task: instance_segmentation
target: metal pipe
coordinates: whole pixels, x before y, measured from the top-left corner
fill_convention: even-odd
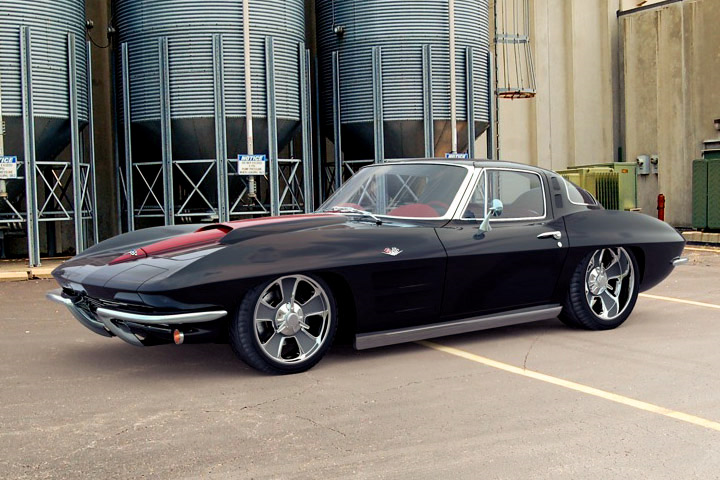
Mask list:
[[[131,113],[129,64],[128,47],[127,43],[123,43],[121,47],[121,59],[122,63],[121,67],[123,99],[123,115],[125,158],[125,178],[128,231],[135,231],[134,218],[134,206],[132,169],[133,169],[132,161],[131,120]]]
[[[335,185],[335,190],[339,189],[342,184],[342,140],[341,135],[342,131],[341,116],[340,81],[340,65],[339,52],[332,52],[332,70],[333,92],[333,116],[334,138]]]
[[[423,99],[425,154],[426,157],[431,158],[435,156],[434,147],[434,129],[433,106],[433,89],[432,66],[432,45],[423,45]]]
[[[467,152],[470,159],[475,158],[475,140],[476,136],[475,123],[475,114],[474,79],[474,51],[473,47],[466,47],[466,95],[468,142]]]
[[[218,222],[228,222],[230,218],[228,206],[229,202],[228,191],[228,165],[226,121],[226,112],[224,88],[224,67],[223,36],[220,34],[213,34],[214,98],[215,103],[214,107],[215,121],[216,149],[218,201]]]
[[[324,201],[326,184],[324,178],[325,173],[324,171],[325,167],[324,152],[325,148],[324,137],[322,134],[322,126],[320,104],[319,67],[317,57],[313,63],[313,68],[315,75],[315,90],[314,107],[315,137],[317,148],[317,175],[316,179],[318,188],[317,189],[318,200],[321,205]]]
[[[488,108],[489,118],[487,134],[487,155],[488,159],[498,159],[497,134],[497,125],[496,121],[497,115],[497,105],[495,92],[496,82],[496,74],[494,58],[492,52],[488,52],[488,58],[487,58],[489,78],[488,85]]]
[[[254,155],[253,115],[252,94],[252,87],[251,48],[250,25],[250,10],[249,6],[250,0],[243,0],[243,41],[244,59],[245,81],[246,109],[246,125],[247,147],[247,155]],[[254,176],[250,176],[248,180],[248,195],[251,199],[257,197],[257,191],[256,180]]]
[[[488,155],[490,159],[500,160],[500,150],[499,107],[499,99],[498,95],[499,85],[499,68],[497,60],[498,21],[498,1],[494,0],[493,15],[494,15],[493,26],[493,33],[492,37],[494,42],[495,52],[489,52],[489,59],[492,68],[489,71],[490,79],[489,86],[490,84],[489,100],[491,101],[490,118],[490,123],[493,127],[492,136],[492,153]],[[503,58],[507,58],[507,53],[505,49]],[[508,79],[508,72],[504,73]],[[503,18],[506,12],[503,9]],[[504,48],[507,45],[503,44]]]
[[[80,158],[81,154],[79,125],[78,104],[77,68],[76,55],[76,41],[74,33],[69,33],[67,38],[68,58],[68,74],[70,113],[71,139],[71,158],[73,201],[73,209],[75,241],[76,252],[81,254],[84,249],[83,193],[82,169]]]
[[[24,162],[26,185],[26,218],[28,237],[28,256],[29,266],[33,267],[40,266],[39,225],[37,204],[36,152],[32,76],[32,69],[31,32],[30,28],[22,26],[20,30],[21,62],[21,80],[24,141]]]
[[[270,180],[271,216],[280,216],[280,181],[278,156],[277,117],[275,91],[274,48],[273,37],[266,37],[265,42],[266,86],[267,92],[266,96],[267,102],[268,132],[268,145],[270,168]]]
[[[96,163],[95,148],[94,116],[93,105],[92,69],[91,46],[91,41],[86,41],[87,68],[86,73],[87,79],[88,105],[88,124],[89,146],[90,161],[89,166],[92,185],[91,197],[92,207],[93,241],[95,244],[99,243],[99,236],[97,202]]]
[[[304,209],[304,213],[310,213],[314,210],[313,187],[312,142],[312,128],[311,124],[312,108],[312,104],[310,82],[310,55],[304,44],[300,42],[299,47],[300,72],[301,76],[301,92],[302,138],[303,154],[302,152],[303,172],[303,187]]]
[[[174,225],[175,214],[173,184],[173,171],[171,103],[170,94],[169,63],[169,53],[167,37],[160,37],[158,41],[160,100],[161,146],[163,187],[163,209],[165,225]]]
[[[2,114],[2,79],[0,74],[0,156],[4,156],[4,145],[5,125]],[[0,179],[0,198],[6,198],[7,194],[6,181]],[[1,246],[2,239],[0,239],[0,244]]]
[[[110,55],[110,65],[111,73],[110,77],[112,105],[112,128],[114,133],[113,138],[113,169],[115,180],[115,190],[116,204],[115,208],[117,232],[122,234],[123,230],[122,207],[123,189],[124,185],[123,180],[123,173],[120,167],[120,148],[119,131],[120,127],[119,114],[120,109],[119,102],[117,75],[117,55]]]
[[[452,146],[452,153],[457,153],[458,138],[457,129],[457,99],[456,56],[455,33],[455,0],[449,0],[449,34],[450,64],[450,86],[451,116]]]
[[[374,163],[383,163],[385,154],[384,137],[384,123],[383,100],[382,59],[382,52],[381,47],[377,46],[372,48],[373,86],[374,128]]]

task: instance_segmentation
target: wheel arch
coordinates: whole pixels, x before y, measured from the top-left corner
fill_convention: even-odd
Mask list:
[[[646,255],[644,249],[638,246],[627,246],[626,248],[632,253],[635,258],[638,268],[638,280],[640,285],[643,285],[646,263]]]
[[[318,276],[330,286],[333,295],[335,299],[336,306],[338,313],[338,331],[336,336],[344,340],[348,338],[354,338],[357,328],[357,311],[355,299],[349,281],[342,275],[336,272],[323,271],[314,273]]]

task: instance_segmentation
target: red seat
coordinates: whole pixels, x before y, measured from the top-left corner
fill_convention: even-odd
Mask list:
[[[437,211],[429,205],[423,204],[408,204],[396,208],[387,213],[391,216],[404,217],[429,218],[439,216]]]

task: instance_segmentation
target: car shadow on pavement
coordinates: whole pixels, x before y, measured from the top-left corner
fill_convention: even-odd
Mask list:
[[[234,355],[228,344],[163,345],[143,348],[133,347],[115,339],[82,338],[60,352],[66,366],[79,374],[112,373],[118,377],[139,375],[177,378],[202,376],[225,377],[250,377],[265,376],[246,365]],[[354,350],[351,340],[342,339],[333,346],[318,367],[342,364],[354,364],[352,368],[362,368],[362,364],[375,362],[380,359],[384,362],[410,354],[418,353],[418,345],[414,343],[401,344],[361,351]],[[558,320],[551,320],[500,328],[435,339],[431,340],[442,343],[451,339],[482,343],[509,339],[533,337],[539,334],[568,331]]]

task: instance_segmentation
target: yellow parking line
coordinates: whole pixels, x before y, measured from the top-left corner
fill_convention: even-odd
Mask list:
[[[703,307],[707,308],[720,309],[720,305],[707,303],[688,300],[671,297],[660,296],[656,295],[646,294],[643,293],[638,296],[651,299],[660,300],[690,305]]]
[[[507,364],[458,349],[427,341],[416,342],[426,347],[507,372],[534,379],[597,397],[641,410],[661,415],[720,432],[720,423],[663,407],[585,385]]]

